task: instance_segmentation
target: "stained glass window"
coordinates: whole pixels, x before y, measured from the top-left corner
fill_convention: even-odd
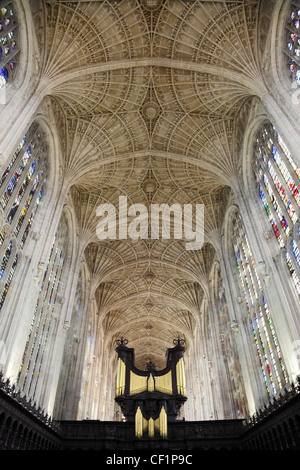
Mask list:
[[[0,2],[4,4],[0,9],[0,88],[4,87],[8,81],[11,81],[14,75],[18,59],[19,50],[18,37],[18,30],[17,21],[12,2],[10,1]]]
[[[236,213],[233,220],[233,234],[232,238],[234,253],[239,279],[241,298],[245,302],[251,331],[267,393],[269,397],[275,396],[277,393],[287,381],[286,369],[281,352],[269,308],[266,297],[263,291],[262,285],[252,253],[249,242],[240,214]]]
[[[285,255],[288,268],[291,274],[295,291],[300,295],[300,280],[299,237],[295,235],[299,225],[300,203],[300,169],[296,164],[287,146],[280,135],[275,128],[269,123],[261,129],[257,136],[255,151],[255,158],[254,169],[259,195],[268,218],[278,243],[279,247],[285,250]]]
[[[57,326],[56,318],[58,317],[57,311],[60,307],[61,303],[61,285],[64,271],[65,261],[65,257],[67,250],[68,237],[67,222],[63,216],[54,239],[48,262],[41,282],[39,295],[32,318],[31,325],[19,371],[17,382],[22,390],[29,396],[34,396],[37,385],[37,379],[40,373],[44,359],[46,354],[49,341],[49,336]]]
[[[8,165],[0,176],[0,206],[4,215],[4,222],[0,232],[0,277],[3,285],[0,289],[0,311],[2,308],[6,297],[16,268],[18,263],[18,253],[23,249],[40,203],[43,193],[47,175],[47,149],[46,136],[40,128],[35,122],[30,128],[20,143]]]

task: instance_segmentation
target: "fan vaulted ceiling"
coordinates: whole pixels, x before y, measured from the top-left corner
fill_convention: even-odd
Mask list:
[[[242,105],[253,93],[253,83],[260,80],[257,56],[257,26],[258,0],[191,1],[178,0],[68,1],[47,0],[44,21],[45,35],[38,38],[44,44],[43,79],[58,117],[64,145],[64,174],[70,183],[72,195],[76,204],[81,231],[88,240],[85,252],[92,274],[92,282],[99,311],[99,320],[107,338],[114,342],[120,335],[129,339],[129,346],[135,348],[136,364],[141,368],[150,359],[163,368],[165,348],[172,347],[172,339],[180,335],[190,343],[208,283],[208,274],[213,262],[215,251],[213,247],[218,238],[227,189],[237,172],[236,117]],[[205,203],[205,243],[202,250],[186,252],[185,243],[179,240],[99,241],[96,235],[96,206],[109,201],[117,207],[119,195],[127,195],[129,203],[141,203],[147,206],[151,203]]]

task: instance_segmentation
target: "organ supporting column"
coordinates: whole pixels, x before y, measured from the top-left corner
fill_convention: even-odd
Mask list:
[[[168,434],[168,422],[174,422],[178,413],[180,408],[187,399],[184,369],[184,362],[183,355],[185,351],[184,341],[179,338],[174,341],[174,347],[166,350],[166,367],[162,370],[156,370],[155,364],[151,362],[147,363],[146,370],[137,369],[134,364],[134,349],[127,347],[128,341],[121,337],[117,342],[116,351],[118,355],[118,366],[116,380],[116,395],[115,400],[120,406],[128,422],[135,422],[135,434],[137,438],[147,437],[151,438],[156,437],[166,438]]]

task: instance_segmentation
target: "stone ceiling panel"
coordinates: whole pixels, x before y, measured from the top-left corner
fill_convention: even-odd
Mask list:
[[[172,347],[172,340],[181,333],[192,344],[192,332],[199,315],[201,303],[207,291],[209,272],[216,255],[213,245],[219,241],[223,209],[233,177],[239,170],[236,121],[243,103],[254,95],[261,82],[256,51],[258,0],[249,0],[184,2],[179,0],[74,1],[48,0],[45,4],[45,48],[43,56],[42,84],[48,99],[52,101],[53,110],[59,111],[59,125],[64,146],[63,172],[70,188],[77,214],[80,236],[86,241],[85,256],[91,271],[93,288],[98,308],[99,326],[103,325],[109,340],[114,341],[120,336],[127,336],[131,347],[136,348],[138,364],[144,364],[149,357],[163,368],[165,348]],[[148,209],[152,203],[205,204],[205,244],[202,249],[191,252],[186,251],[184,240],[99,241],[96,235],[96,208],[103,203],[112,203],[117,209],[119,195],[127,196],[129,204],[143,203]]]

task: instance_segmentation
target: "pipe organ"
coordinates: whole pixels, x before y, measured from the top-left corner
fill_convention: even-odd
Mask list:
[[[117,342],[116,350],[118,357],[118,363],[116,381],[116,395],[115,400],[119,405],[127,421],[135,423],[135,434],[137,438],[158,436],[163,438],[167,437],[167,428],[168,422],[175,421],[181,406],[187,400],[183,356],[185,349],[183,340],[179,338],[174,341],[174,347],[166,350],[166,367],[162,370],[156,370],[155,365],[150,361],[147,365],[146,370],[137,369],[134,364],[134,349],[127,346],[128,341],[121,337]]]

